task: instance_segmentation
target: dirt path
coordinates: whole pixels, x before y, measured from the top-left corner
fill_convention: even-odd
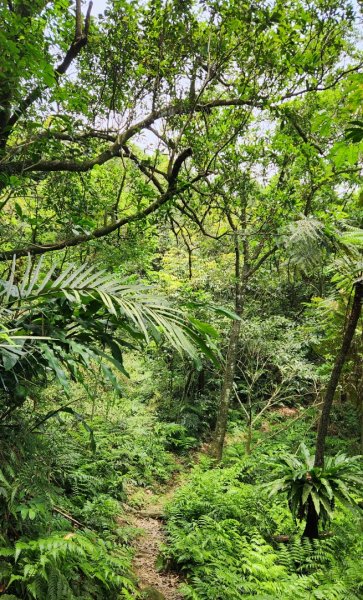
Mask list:
[[[142,533],[134,540],[135,556],[133,562],[134,570],[139,582],[139,588],[144,592],[146,600],[182,600],[182,596],[177,592],[181,581],[177,574],[168,572],[160,572],[158,568],[158,558],[161,544],[166,540],[163,529],[163,515],[165,503],[170,500],[176,490],[181,484],[178,476],[168,486],[164,493],[160,497],[150,493],[146,509],[128,511],[128,522]]]
[[[139,580],[139,585],[140,589],[145,591],[145,598],[152,600],[178,600],[183,597],[178,593],[177,590],[181,582],[179,578],[176,574],[160,572],[157,567],[157,560],[161,543],[164,541],[164,534],[161,520],[156,518],[154,510],[151,516],[143,516],[135,515],[133,519],[133,525],[143,531],[140,537],[136,539],[134,546],[136,551],[135,557],[133,562],[135,573]]]

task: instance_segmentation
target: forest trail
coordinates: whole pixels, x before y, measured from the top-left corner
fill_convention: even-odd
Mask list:
[[[144,593],[145,600],[182,600],[182,595],[177,591],[182,581],[177,574],[169,572],[160,572],[158,565],[158,559],[161,544],[165,541],[163,522],[163,517],[165,504],[172,498],[175,492],[181,486],[183,473],[178,473],[165,487],[162,493],[157,495],[150,492],[146,508],[137,510],[131,509],[128,515],[130,524],[136,529],[140,530],[140,534],[136,538],[133,545],[135,550],[133,566],[140,590]]]

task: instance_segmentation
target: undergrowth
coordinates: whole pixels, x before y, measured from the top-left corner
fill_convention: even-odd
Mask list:
[[[165,565],[181,572],[186,580],[181,589],[184,598],[188,600],[235,600],[239,598],[348,600],[356,600],[363,597],[363,580],[361,566],[363,552],[361,515],[342,506],[337,507],[332,527],[331,537],[317,540],[302,539],[302,526],[293,522],[286,500],[279,498],[269,499],[263,483],[267,479],[273,459],[281,450],[281,440],[273,438],[263,446],[259,446],[251,456],[244,455],[242,442],[230,443],[222,466],[213,469],[209,459],[203,456],[200,462],[193,470],[187,483],[179,489],[167,507],[167,542],[162,553]],[[287,448],[296,446],[301,425],[297,424],[283,440]],[[277,535],[284,533],[284,544]]]
[[[2,468],[0,472],[0,518],[5,525],[0,543],[0,592],[9,598],[48,600],[138,598],[137,583],[132,572],[132,541],[135,534],[131,526],[118,524],[118,517],[123,513],[122,503],[127,501],[127,490],[130,486],[134,489],[157,486],[170,478],[177,465],[171,449],[177,449],[182,452],[189,443],[180,425],[157,423],[152,412],[140,404],[126,400],[116,399],[107,416],[86,417],[86,428],[82,427],[82,423],[70,415],[49,419],[34,430],[23,414],[8,428],[2,431],[0,454]],[[87,403],[83,408],[90,413],[92,407]],[[90,432],[96,445],[90,444]]]

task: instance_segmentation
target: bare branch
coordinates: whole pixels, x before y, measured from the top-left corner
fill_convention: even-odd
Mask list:
[[[76,14],[75,35],[75,40],[81,38],[82,34],[82,15],[81,4],[81,0],[76,0]]]
[[[306,144],[310,144],[312,146],[318,151],[320,155],[323,155],[324,153],[322,149],[314,140],[310,139],[298,122],[297,120],[290,110],[286,110],[285,109],[284,114],[293,126],[296,131]]]
[[[85,528],[85,525],[80,522],[70,515],[59,508],[53,505],[52,510],[55,512],[59,514],[64,518],[68,520],[74,525],[77,527],[81,528]],[[74,535],[72,534],[67,534],[70,535]]]
[[[277,251],[278,247],[274,246],[269,250],[253,265],[249,271],[249,276],[253,275],[262,265],[265,261]]]
[[[163,194],[165,190],[157,178],[152,171],[149,170],[148,166],[145,165],[142,160],[139,159],[126,145],[122,149],[126,157],[133,161],[138,167],[143,174],[151,181],[161,194]],[[150,168],[152,169],[152,164]],[[162,175],[165,177],[165,174]]]
[[[204,235],[215,240],[219,240],[226,235],[230,235],[228,231],[223,232],[223,233],[218,235],[214,235],[208,232],[205,228],[202,221],[199,218],[195,211],[189,206],[185,202],[181,196],[181,199],[182,204],[178,203],[175,203],[175,208],[176,208],[189,219],[196,224],[203,235]]]
[[[339,75],[336,76],[334,80],[330,83],[322,86],[318,84],[318,85],[313,86],[300,90],[296,92],[288,92],[282,99],[282,101],[295,97],[301,96],[307,93],[312,92],[317,92],[326,91],[335,87],[345,76],[358,71],[363,67],[363,63],[359,63],[358,65],[342,71]]]

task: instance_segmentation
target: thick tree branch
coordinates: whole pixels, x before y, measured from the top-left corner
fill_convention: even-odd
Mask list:
[[[167,202],[174,196],[186,190],[192,184],[202,178],[205,174],[199,174],[190,182],[179,187],[176,186],[177,178],[184,162],[192,153],[191,149],[187,148],[176,159],[173,167],[167,190],[144,209],[137,213],[121,218],[115,222],[95,230],[92,233],[75,236],[52,244],[40,245],[33,245],[23,248],[0,252],[0,261],[5,261],[12,258],[15,254],[18,257],[29,255],[40,255],[45,253],[79,245],[92,240],[104,237],[117,230],[121,227],[129,223],[141,220],[158,209]]]
[[[82,17],[81,4],[81,0],[76,0],[76,19],[75,38],[76,40],[81,38],[82,36]]]
[[[264,262],[278,250],[278,246],[274,246],[263,255],[260,258],[249,270],[248,275],[251,276],[256,272],[257,272]]]
[[[132,125],[125,131],[117,136],[113,144],[106,150],[94,158],[84,161],[66,160],[39,160],[38,162],[26,161],[2,161],[0,164],[0,172],[11,174],[40,171],[45,172],[61,171],[78,172],[85,172],[91,169],[96,165],[102,165],[113,157],[120,156],[121,149],[129,139],[144,129],[147,128],[158,119],[166,117],[187,114],[189,113],[189,103],[170,105],[159,110],[153,112],[140,121]],[[237,98],[228,100],[218,100],[198,106],[196,110],[203,111],[207,111],[214,107],[231,105],[242,106],[251,104],[246,100]],[[67,134],[59,134],[60,138],[66,139]]]
[[[0,164],[0,171],[10,175],[34,171],[41,171],[48,172],[57,171],[86,172],[96,165],[101,165],[115,156],[119,156],[120,148],[130,139],[144,129],[152,129],[152,125],[159,119],[175,116],[188,115],[192,110],[197,113],[209,113],[213,108],[234,107],[266,108],[271,99],[267,96],[259,96],[253,99],[237,97],[227,98],[218,98],[205,103],[199,103],[191,108],[189,100],[166,106],[154,111],[118,135],[116,139],[105,132],[89,132],[73,137],[68,134],[57,133],[55,137],[67,141],[79,141],[83,138],[92,137],[108,140],[114,142],[111,147],[99,155],[86,161],[60,160],[41,160],[35,163],[28,161],[7,161],[3,160]],[[296,92],[288,93],[280,100],[279,105],[290,98],[312,92],[318,92],[333,88],[344,76],[359,69],[360,65],[340,73],[331,84],[322,87],[318,86]],[[73,43],[61,65],[57,69],[58,73],[65,72],[71,61],[79,52],[87,40],[84,33],[81,39]],[[309,140],[295,119],[293,125],[304,140],[312,144],[321,154],[321,149],[316,143]],[[9,121],[10,125],[15,123],[18,118],[18,111]],[[19,114],[25,112],[26,106]],[[91,2],[88,13],[90,13]]]
[[[73,60],[78,56],[83,47],[87,44],[91,12],[93,3],[92,0],[89,4],[85,21],[84,31],[82,27],[81,0],[77,0],[76,5],[76,17],[75,36],[63,60],[55,69],[55,76],[57,81],[61,75],[65,74]],[[10,135],[11,130],[34,102],[40,98],[45,86],[39,85],[34,88],[24,100],[20,102],[18,107],[8,121],[6,127],[7,135]]]

